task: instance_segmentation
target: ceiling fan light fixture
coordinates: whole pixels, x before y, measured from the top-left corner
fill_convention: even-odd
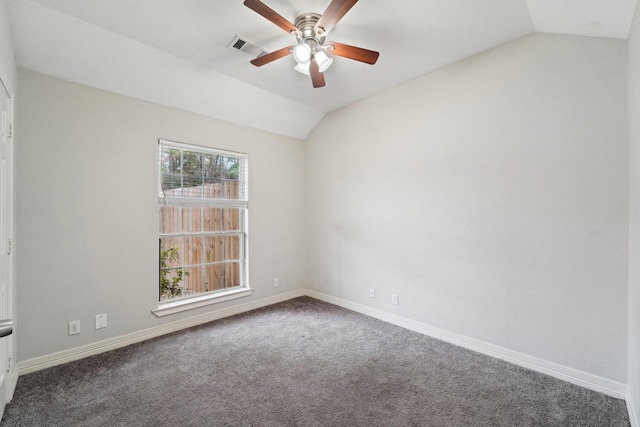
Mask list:
[[[319,67],[319,72],[323,72],[328,69],[331,65],[333,61],[333,59],[326,54],[323,50],[319,50],[315,55],[315,60],[317,63]]]
[[[302,65],[310,63],[311,58],[311,49],[306,43],[301,43],[294,47],[293,52],[293,56],[297,63]]]
[[[310,75],[310,61],[305,64],[297,64],[294,68],[294,70],[306,75]]]

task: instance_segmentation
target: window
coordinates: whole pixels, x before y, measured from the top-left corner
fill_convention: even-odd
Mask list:
[[[248,289],[248,236],[247,232],[248,214],[248,155],[223,151],[160,140],[159,145],[159,257],[160,271],[159,296],[160,306],[176,301],[187,302],[209,300],[218,296],[229,295],[233,291]]]

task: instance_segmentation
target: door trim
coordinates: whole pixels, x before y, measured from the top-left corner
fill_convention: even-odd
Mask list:
[[[13,241],[15,221],[15,128],[15,92],[9,81],[9,75],[0,63],[0,90],[4,90],[8,97],[7,122],[11,129],[8,139],[10,162],[9,169],[10,183],[7,198],[9,204],[9,208],[7,237],[12,241],[12,246],[16,246]],[[6,373],[4,395],[7,402],[0,402],[2,410],[0,413],[0,417],[4,409],[4,405],[12,400],[17,383],[19,374],[17,366],[17,340],[16,327],[14,326],[13,332],[10,336],[2,338],[10,341],[9,347],[10,351],[8,363],[9,363],[8,370]],[[11,249],[8,270],[8,281],[11,309],[11,316],[14,320],[14,325],[17,312],[17,306],[16,301],[17,289],[15,272],[16,268],[16,259],[15,250]],[[6,366],[0,366],[0,369],[6,369]]]

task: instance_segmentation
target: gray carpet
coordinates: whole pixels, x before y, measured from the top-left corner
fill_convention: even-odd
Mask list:
[[[367,317],[310,298],[304,297],[179,332],[85,359],[20,377],[14,399],[6,408],[1,426],[389,426],[630,426],[625,402]]]

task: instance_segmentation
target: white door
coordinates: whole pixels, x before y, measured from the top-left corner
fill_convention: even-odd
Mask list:
[[[0,138],[0,320],[11,319],[13,314],[12,263],[12,244],[11,240],[13,208],[13,163],[12,144],[13,138],[12,101],[0,78],[0,113],[1,117]],[[4,410],[7,401],[11,399],[13,393],[12,366],[12,344],[14,339],[13,334],[0,338],[0,418]]]

